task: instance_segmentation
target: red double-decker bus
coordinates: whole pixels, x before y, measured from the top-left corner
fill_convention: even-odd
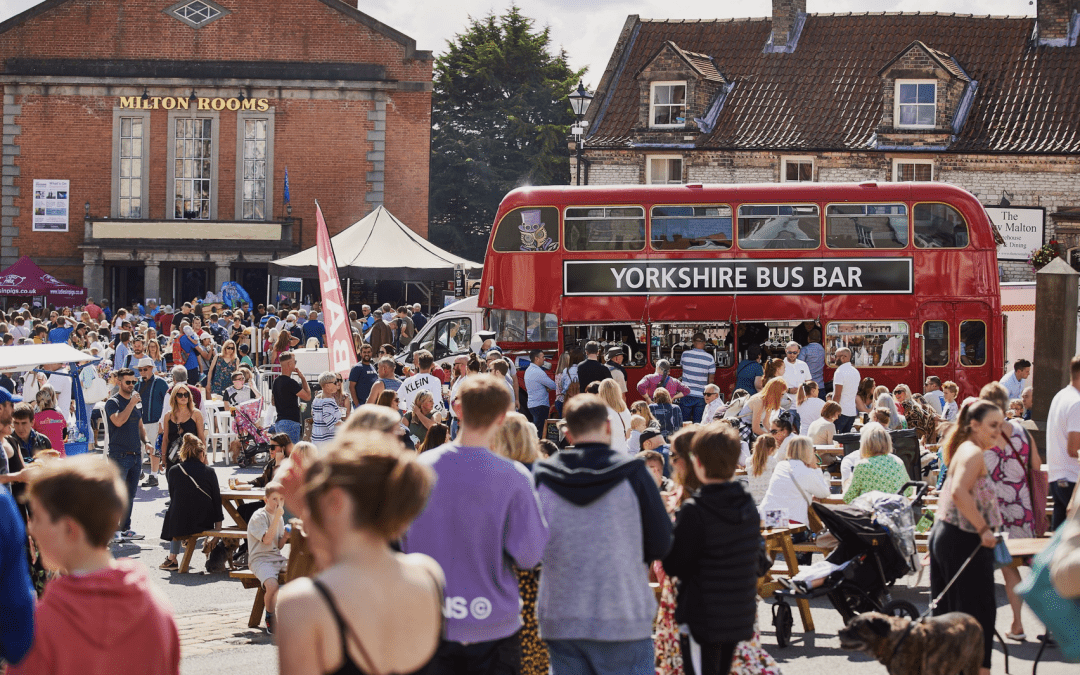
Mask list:
[[[826,351],[825,381],[831,381],[836,348],[850,347],[860,373],[890,387],[903,382],[918,391],[928,375],[958,382],[963,398],[1001,374],[1004,358],[995,233],[982,205],[969,192],[940,183],[817,184],[542,187],[516,189],[503,199],[492,230],[480,290],[480,306],[487,309],[487,324],[514,347],[572,350],[591,340],[624,348],[631,385],[653,371],[659,358],[667,359],[676,367],[694,332],[704,332],[716,362],[716,380],[726,398],[734,387],[737,367],[753,344],[782,359],[787,341],[805,342],[816,327]],[[514,320],[522,326],[506,332]]]

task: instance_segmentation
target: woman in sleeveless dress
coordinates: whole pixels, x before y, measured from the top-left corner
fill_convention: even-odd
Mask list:
[[[173,387],[170,397],[170,410],[162,419],[162,441],[161,448],[163,465],[167,476],[169,467],[169,448],[174,440],[182,439],[186,432],[195,435],[204,445],[206,441],[205,434],[205,428],[201,412],[195,407],[189,386],[185,384],[178,384]],[[203,461],[208,462],[204,454]]]
[[[224,396],[225,390],[231,386],[231,376],[239,366],[240,362],[237,352],[236,343],[232,340],[228,340],[224,343],[221,353],[214,356],[208,370],[206,398],[210,399],[212,395]]]
[[[328,454],[305,467],[291,463],[282,473],[287,508],[301,516],[309,546],[323,571],[313,578],[297,578],[282,588],[278,603],[278,632],[280,672],[350,675],[418,672],[431,660],[439,644],[442,630],[443,574],[438,564],[427,555],[394,553],[389,544],[400,537],[426,504],[435,474],[388,435],[375,432],[349,432],[341,435]]]
[[[1002,525],[995,491],[986,469],[983,453],[994,446],[1004,420],[1003,412],[990,401],[978,400],[964,406],[960,411],[956,425],[947,438],[943,450],[948,474],[940,492],[937,517],[929,539],[931,596],[941,598],[933,613],[937,616],[956,611],[972,615],[983,628],[984,639],[981,675],[989,675],[996,613],[994,582],[993,550],[996,544],[995,530]],[[974,558],[966,562],[974,550]],[[946,593],[946,586],[954,580]]]
[[[1002,529],[1011,538],[1035,538],[1035,519],[1045,514],[1034,514],[1028,479],[1029,466],[1032,471],[1041,470],[1041,460],[1034,442],[1018,421],[1007,420],[1002,424],[999,437],[995,441],[995,446],[984,453],[984,462],[995,491],[1002,520]],[[1022,621],[1023,600],[1014,590],[1021,580],[1019,569],[1011,566],[1002,569],[1006,592],[1013,615],[1011,629],[1005,637],[1021,641],[1026,639]],[[1009,404],[1008,392],[1000,382],[991,382],[981,390],[979,397],[1001,407]]]

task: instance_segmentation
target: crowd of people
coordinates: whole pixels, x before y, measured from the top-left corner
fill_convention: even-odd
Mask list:
[[[1030,481],[1041,457],[1023,422],[1031,418],[1030,362],[1017,361],[1008,376],[962,398],[959,385],[928,376],[919,394],[902,382],[890,389],[859,373],[847,348],[836,349],[834,380],[825,383],[811,330],[808,343],[790,342],[779,359],[750,348],[726,397],[701,333],[680,356],[680,377],[665,359],[635,385],[641,400],[630,401],[624,350],[588,342],[551,362],[537,349],[515,364],[487,337],[444,369],[426,349],[413,350],[410,364],[395,358],[427,320],[418,307],[364,309],[351,317],[359,353],[351,373],[299,373],[295,350],[326,338],[318,308],[260,307],[212,310],[195,304],[111,310],[91,303],[79,311],[59,310],[44,317],[25,307],[0,316],[4,344],[63,342],[103,360],[74,369],[57,364],[0,382],[0,525],[2,594],[12,621],[0,629],[0,653],[12,673],[73,672],[119,657],[120,643],[91,642],[96,629],[137,640],[139,672],[178,672],[179,642],[171,614],[140,564],[111,558],[111,542],[143,538],[130,526],[135,494],[165,478],[171,498],[160,533],[170,549],[160,569],[175,570],[182,539],[218,526],[222,519],[218,481],[207,456],[207,400],[239,406],[261,398],[257,366],[270,366],[269,400],[275,411],[266,467],[253,482],[266,490],[266,503],[247,510],[246,562],[265,589],[266,625],[278,641],[282,672],[554,673],[773,673],[780,669],[761,645],[757,624],[757,580],[770,565],[760,531],[767,514],[780,514],[787,524],[809,525],[811,503],[832,496],[829,471],[814,448],[842,438],[858,447],[840,462],[841,495],[847,503],[870,491],[897,492],[908,481],[909,467],[894,450],[905,432],[922,442],[918,466],[938,462],[940,509],[930,537],[931,589],[936,596],[956,576],[935,612],[967,611],[993,635],[993,548],[997,531],[1024,538],[1040,534],[1040,517]],[[1072,362],[1072,383],[1055,396],[1047,422],[1048,487],[1056,508],[1050,527],[1073,528],[1058,569],[1062,597],[1080,597],[1080,494],[1073,491],[1080,468],[1080,356]],[[73,376],[103,401],[107,463],[96,457],[63,457],[78,414],[70,398]],[[285,510],[299,517],[320,572],[277,588],[288,537]],[[1009,638],[1025,639],[1016,568],[1003,572],[1013,618]],[[95,629],[74,623],[109,606],[100,594],[125,607]],[[228,451],[238,459],[245,451],[235,440]]]

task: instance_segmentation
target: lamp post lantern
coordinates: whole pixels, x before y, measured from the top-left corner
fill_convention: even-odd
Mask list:
[[[575,140],[576,152],[576,185],[581,185],[581,174],[582,154],[585,134],[589,123],[583,119],[594,95],[584,88],[583,83],[579,81],[578,89],[568,96],[574,113],[577,118],[576,124],[570,129]]]

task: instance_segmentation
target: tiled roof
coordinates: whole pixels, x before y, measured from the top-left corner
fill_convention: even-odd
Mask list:
[[[986,17],[933,13],[860,14],[809,14],[794,53],[763,53],[771,31],[770,19],[699,21],[640,20],[630,27],[625,54],[615,53],[590,113],[592,128],[588,143],[591,147],[628,147],[637,121],[639,88],[633,78],[668,40],[685,50],[712,57],[716,68],[733,85],[713,130],[699,140],[696,147],[721,149],[868,150],[883,114],[882,82],[877,72],[915,41],[921,41],[955,76],[979,82],[972,109],[949,148],[949,152],[1064,153],[1080,151],[1080,47],[1039,47],[1031,43],[1034,17]]]

